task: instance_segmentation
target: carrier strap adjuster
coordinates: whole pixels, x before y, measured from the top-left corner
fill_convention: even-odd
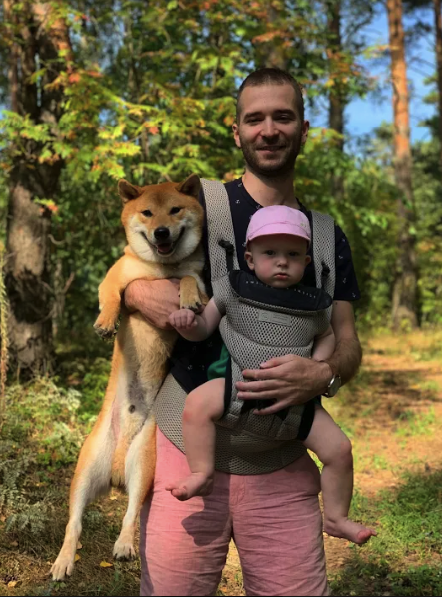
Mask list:
[[[234,248],[233,244],[229,241],[222,239],[221,239],[218,243],[220,247],[222,247],[226,252],[226,261],[228,273],[234,269]]]

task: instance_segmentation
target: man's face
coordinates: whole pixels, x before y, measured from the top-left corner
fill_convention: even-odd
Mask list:
[[[301,121],[296,103],[295,91],[291,85],[267,85],[246,87],[240,97],[241,107],[240,122],[233,125],[234,136],[236,144],[242,150],[248,169],[256,174],[271,178],[276,178],[293,170],[302,144],[306,141],[309,125],[308,121]]]

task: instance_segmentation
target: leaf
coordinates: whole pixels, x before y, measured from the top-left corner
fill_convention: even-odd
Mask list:
[[[17,585],[18,581],[10,581],[7,586],[9,587],[7,588],[13,588]]]
[[[80,560],[81,558],[82,557],[78,554],[76,554],[74,560],[76,562]]]
[[[100,567],[104,568],[113,567],[113,564],[106,561],[102,561],[101,563],[100,561]]]

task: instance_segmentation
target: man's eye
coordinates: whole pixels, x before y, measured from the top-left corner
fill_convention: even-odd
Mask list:
[[[180,212],[183,209],[180,207],[173,207],[170,211],[170,215],[174,215]]]
[[[152,217],[153,214],[152,213],[150,210],[145,210],[141,212],[145,217]]]

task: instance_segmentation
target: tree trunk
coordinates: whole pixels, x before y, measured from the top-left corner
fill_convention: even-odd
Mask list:
[[[387,0],[393,93],[394,127],[395,177],[399,192],[397,207],[399,230],[398,247],[399,251],[395,283],[393,293],[392,317],[395,328],[399,329],[405,326],[413,328],[417,326],[416,302],[417,288],[417,275],[414,238],[410,230],[414,222],[414,201],[412,183],[412,161],[410,143],[409,114],[409,107],[403,26],[402,21],[402,0]]]
[[[21,144],[13,160],[10,176],[7,231],[7,255],[6,286],[10,304],[10,326],[11,356],[19,371],[29,374],[41,374],[47,371],[52,361],[52,301],[49,236],[51,227],[50,212],[35,200],[55,197],[62,166],[61,160],[43,163],[38,162],[43,145],[33,140],[21,139]],[[11,88],[11,108],[21,116],[29,115],[35,124],[46,123],[55,127],[61,115],[62,91],[58,88],[49,90],[45,87],[58,76],[61,68],[66,69],[66,57],[61,59],[58,54],[60,50],[70,50],[67,26],[62,19],[52,19],[50,3],[25,2],[21,11],[12,11],[12,0],[4,0],[5,18],[14,27],[13,35],[23,40],[22,44],[12,43],[10,54],[9,77]],[[38,69],[47,66],[39,87],[29,79]]]
[[[433,0],[435,21],[436,39],[436,50],[438,91],[439,115],[439,131],[440,153],[440,172],[442,176],[442,27],[441,4],[441,0]]]
[[[287,70],[288,63],[286,53],[283,44],[283,40],[277,35],[270,44],[265,44],[266,48],[265,48],[268,52],[263,61],[264,67],[270,67],[279,68],[283,70]],[[275,24],[278,19],[278,12],[272,5],[269,7],[268,18],[270,24]]]
[[[334,85],[330,88],[329,97],[329,127],[337,132],[341,136],[336,141],[336,146],[340,152],[344,152],[344,120],[345,98],[342,90],[342,86],[339,75],[334,77]],[[327,2],[328,14],[327,22],[330,39],[328,51],[331,68],[331,74],[333,74],[335,59],[342,51],[341,24],[341,0],[332,0]],[[332,178],[332,193],[336,200],[342,199],[344,194],[344,180],[342,175],[338,174],[334,174]]]

